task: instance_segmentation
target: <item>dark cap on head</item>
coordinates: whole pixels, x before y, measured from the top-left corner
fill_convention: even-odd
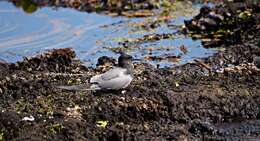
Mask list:
[[[118,59],[118,63],[119,67],[121,67],[126,68],[130,66],[128,65],[132,65],[133,56],[132,58],[132,56],[125,53],[121,53],[121,54]]]
[[[127,54],[123,52],[119,53],[121,54],[119,57],[120,61],[122,59],[129,59],[127,60],[131,59],[130,60],[134,58],[132,56]]]

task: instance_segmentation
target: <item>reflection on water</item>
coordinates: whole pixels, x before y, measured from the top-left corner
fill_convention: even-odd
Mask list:
[[[129,39],[134,39],[142,37],[147,34],[154,34],[171,33],[176,32],[176,28],[171,28],[163,25],[151,31],[135,30],[132,25],[138,24],[153,19],[151,18],[138,18],[114,17],[90,13],[80,12],[70,9],[61,8],[57,9],[47,8],[41,8],[37,9],[37,5],[30,0],[22,0],[15,3],[16,7],[23,7],[17,9],[13,4],[6,2],[0,2],[0,60],[3,60],[13,62],[20,60],[25,56],[31,56],[43,51],[54,48],[63,48],[70,47],[75,50],[79,58],[87,65],[95,64],[98,57],[105,55],[118,57],[119,56],[107,48],[119,47],[118,40],[126,38]],[[157,56],[170,55],[175,56],[182,55],[181,61],[177,63],[180,64],[185,63],[195,58],[208,56],[214,52],[203,48],[200,41],[194,41],[187,37],[179,36],[172,39],[168,39],[151,42],[146,42],[132,46],[128,53],[134,55],[134,58],[143,59],[151,54],[151,48],[153,48],[152,55]],[[147,61],[155,64],[159,64],[162,66],[169,66],[176,65],[176,62],[160,61]],[[174,24],[179,24],[184,22],[182,21],[188,17],[180,17],[170,21]],[[187,54],[183,54],[178,47],[182,44],[186,46],[188,51]]]

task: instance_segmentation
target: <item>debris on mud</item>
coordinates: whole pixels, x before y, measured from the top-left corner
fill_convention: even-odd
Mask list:
[[[133,1],[125,0],[115,0],[117,1],[111,0],[79,0],[46,0],[42,1],[38,0],[9,0],[19,7],[22,7],[26,12],[31,13],[37,10],[38,7],[46,6],[46,5],[54,7],[68,7],[76,9],[80,11],[93,12],[102,12],[107,11],[108,14],[113,15],[121,15],[129,17],[144,17],[153,16],[154,14],[152,10],[157,9],[161,7],[170,7],[171,2],[173,3],[176,1],[166,0],[152,0],[154,1],[148,0],[137,0]]]
[[[166,18],[164,19],[169,19],[179,14],[178,10],[185,13],[190,13],[195,12],[190,8],[192,4],[190,1],[162,0],[7,0],[13,3],[17,7],[22,8],[25,12],[29,13],[33,13],[39,8],[47,6],[57,8],[61,7],[68,8],[72,8],[84,12],[94,12],[106,14],[112,16],[118,16],[135,17],[140,18],[145,17],[158,16]],[[174,11],[175,13],[171,13]]]
[[[141,63],[135,63],[134,80],[125,92],[119,91],[96,92],[88,91],[66,91],[56,88],[60,85],[71,85],[88,83],[89,78],[94,75],[103,72],[107,67],[102,68],[102,66],[110,66],[116,63],[113,58],[101,57],[96,68],[87,68],[79,61],[75,59],[75,52],[70,49],[56,49],[34,57],[28,57],[18,63],[0,63],[0,139],[5,140],[127,140],[242,140],[259,140],[260,136],[259,128],[260,108],[260,72],[259,65],[260,47],[259,30],[255,30],[259,24],[258,18],[251,27],[252,33],[248,36],[239,32],[242,42],[235,42],[231,45],[221,45],[226,50],[221,50],[213,56],[200,59],[196,61],[172,68],[164,68],[158,69],[149,64]],[[183,53],[187,51],[184,46],[179,47]],[[28,117],[35,120],[22,120]]]
[[[73,59],[76,56],[75,52],[68,48],[64,48],[64,49],[53,50],[53,51],[45,53],[46,54],[35,56],[37,57],[29,58],[25,57],[23,61],[21,62],[17,62],[14,66],[22,70],[33,71],[42,71],[47,70],[51,72],[68,72],[71,67]]]
[[[153,61],[158,61],[167,60],[171,62],[176,62],[180,61],[181,57],[181,56],[167,55],[163,55],[165,56],[156,57],[158,56],[148,56],[144,58],[144,60]]]
[[[142,38],[132,39],[127,40],[120,44],[124,44],[125,45],[129,43],[132,44],[138,44],[146,42],[149,42],[147,41],[151,42],[160,40],[165,39],[173,38],[174,35],[169,33],[164,33],[162,34],[158,34],[144,35]]]
[[[241,41],[242,34],[247,35],[255,31],[257,28],[259,21],[259,14],[260,4],[253,1],[249,1],[251,2],[226,3],[222,5],[219,5],[213,8],[205,6],[201,8],[200,13],[191,20],[185,21],[186,29],[188,29],[188,33],[192,38],[202,39],[204,47],[214,47],[219,46],[224,43],[227,44],[231,44],[236,43]]]

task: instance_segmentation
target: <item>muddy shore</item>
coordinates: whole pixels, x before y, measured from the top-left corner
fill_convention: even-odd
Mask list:
[[[11,64],[0,61],[0,129],[0,140],[105,140],[113,141],[122,140],[199,140],[260,140],[260,70],[259,66],[260,46],[260,19],[259,11],[246,9],[251,13],[242,18],[244,23],[253,22],[242,26],[232,26],[239,23],[234,22],[224,27],[238,31],[233,34],[224,34],[233,38],[219,38],[219,52],[208,58],[197,59],[190,63],[173,68],[166,68],[158,69],[151,65],[142,63],[135,63],[135,78],[124,94],[120,91],[93,92],[89,91],[67,91],[55,88],[56,86],[65,85],[86,84],[91,76],[106,71],[115,60],[107,57],[103,57],[96,68],[87,68],[77,59],[74,51],[68,48],[52,50],[34,57],[26,57],[23,61]],[[202,24],[196,24],[196,22],[207,18],[207,13],[193,19],[195,24],[192,26],[196,31],[191,34],[205,36],[204,32],[197,31],[208,31],[211,29],[200,28]],[[215,37],[211,38],[207,35],[207,39],[214,41]],[[239,41],[233,39],[239,34]],[[214,13],[222,16],[226,11],[222,13]],[[222,24],[216,24],[219,28]]]

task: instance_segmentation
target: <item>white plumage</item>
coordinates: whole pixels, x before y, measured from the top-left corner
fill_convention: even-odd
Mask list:
[[[101,89],[117,89],[126,88],[131,82],[133,78],[130,74],[127,73],[127,69],[123,68],[120,68],[116,67],[102,74],[94,76],[90,79],[91,86],[90,89],[98,90]]]

